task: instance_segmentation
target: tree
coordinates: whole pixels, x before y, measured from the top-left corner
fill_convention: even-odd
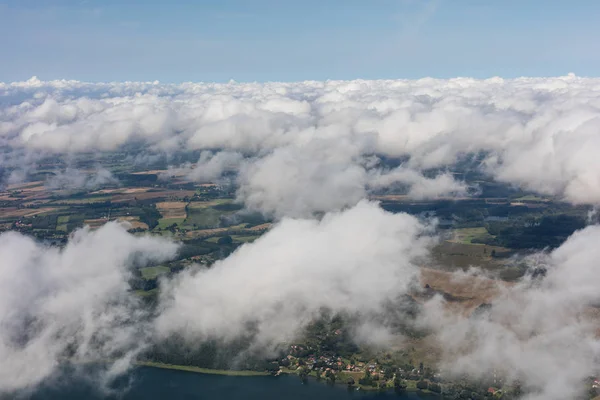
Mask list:
[[[364,385],[372,385],[373,383],[373,379],[369,370],[367,369],[363,377],[359,379],[359,384]]]
[[[403,390],[407,388],[407,384],[397,375],[396,375],[393,381],[394,386],[395,390],[400,391],[398,390]]]
[[[427,381],[421,380],[417,382],[416,387],[419,389],[423,390],[428,389],[428,385]]]
[[[436,383],[429,383],[428,388],[430,390],[433,392],[437,393],[441,393],[441,385],[440,385]]]
[[[385,367],[384,370],[384,375],[383,373],[384,379],[391,379],[393,376],[394,372],[393,368],[389,367]]]
[[[217,244],[222,245],[231,245],[233,242],[232,236],[226,235],[224,236],[223,236],[218,239]]]
[[[353,377],[351,375],[347,380],[347,385],[349,386],[353,386],[355,385],[355,381]]]
[[[279,364],[284,367],[286,367],[286,368],[290,366],[290,364],[291,364],[289,359],[285,358],[281,360]]]
[[[301,380],[305,381],[306,380],[308,376],[308,372],[307,372],[306,368],[302,367],[299,372],[298,374]]]
[[[328,377],[329,383],[334,384],[335,384],[336,379],[336,375],[334,373],[330,373]]]

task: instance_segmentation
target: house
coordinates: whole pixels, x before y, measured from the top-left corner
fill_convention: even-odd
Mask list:
[[[487,393],[491,394],[492,395],[496,394],[498,391],[499,390],[493,387],[489,387],[487,391]]]

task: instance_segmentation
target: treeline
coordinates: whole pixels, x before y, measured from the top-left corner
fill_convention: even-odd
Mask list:
[[[489,233],[494,236],[493,238],[481,239],[473,239],[473,243],[481,243],[491,245],[517,249],[524,249],[533,248],[537,249],[546,248],[555,248],[559,246],[571,235],[577,230],[582,229],[586,226],[586,220],[581,217],[561,214],[563,215],[545,216],[539,219],[529,219],[511,222],[489,222],[485,226]]]

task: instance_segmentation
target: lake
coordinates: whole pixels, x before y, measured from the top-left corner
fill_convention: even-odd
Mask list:
[[[116,394],[98,393],[95,385],[88,380],[80,378],[76,379],[63,376],[42,385],[33,392],[24,393],[16,398],[22,399],[41,400],[110,399],[139,400],[185,399],[218,400],[305,400],[322,400],[399,399],[406,400],[429,399],[433,397],[411,393],[400,394],[391,393],[367,393],[354,390],[350,391],[343,385],[332,386],[311,380],[304,384],[297,376],[282,375],[278,377],[264,376],[241,377],[205,374],[148,367],[140,367],[135,369],[115,384]]]

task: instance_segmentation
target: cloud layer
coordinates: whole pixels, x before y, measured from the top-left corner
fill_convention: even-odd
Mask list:
[[[483,161],[479,168],[499,180],[578,203],[598,203],[600,199],[600,171],[596,151],[600,146],[598,131],[600,127],[600,79],[569,77],[473,80],[469,78],[374,81],[329,81],[323,82],[223,84],[186,83],[178,85],[161,85],[157,83],[85,83],[74,81],[43,82],[33,78],[28,82],[0,83],[0,143],[11,148],[35,152],[69,153],[118,150],[134,142],[140,152],[165,152],[196,150],[213,150],[212,157],[199,160],[200,167],[189,175],[190,179],[207,180],[239,165],[241,154],[247,158],[241,181],[240,197],[266,212],[276,215],[306,215],[306,210],[321,211],[341,206],[336,199],[318,199],[313,203],[279,209],[273,204],[302,191],[301,184],[316,190],[325,185],[334,185],[354,205],[368,189],[369,175],[381,175],[385,169],[375,161],[380,157],[403,159],[402,171],[379,179],[379,183],[393,184],[398,181],[410,187],[417,186],[408,194],[417,198],[464,193],[464,184],[447,175],[423,182],[422,170],[450,168],[467,154],[479,154]],[[289,194],[281,188],[286,179],[297,178],[297,187],[288,181]],[[278,183],[270,187],[265,181],[275,179]]]
[[[232,339],[251,326],[258,344],[267,345],[292,338],[325,307],[335,311],[366,316],[380,312],[387,303],[408,292],[431,243],[431,227],[405,214],[390,214],[364,199],[369,190],[405,186],[409,197],[420,199],[465,195],[469,188],[452,176],[451,168],[468,155],[476,154],[482,162],[475,167],[499,180],[576,203],[597,204],[600,200],[600,80],[571,76],[555,78],[416,80],[239,84],[84,83],[73,81],[42,82],[36,79],[0,85],[0,159],[8,181],[20,178],[42,155],[121,150],[132,144],[140,159],[181,151],[200,150],[200,158],[196,164],[173,165],[173,170],[201,183],[234,173],[239,197],[248,208],[274,216],[277,221],[272,230],[252,244],[246,244],[210,269],[187,270],[172,281],[164,281],[159,316],[151,322],[127,291],[128,266],[144,259],[163,260],[173,256],[177,246],[163,240],[128,235],[120,226],[111,223],[96,231],[80,230],[63,250],[41,245],[15,233],[0,235],[0,359],[0,379],[10,389],[34,384],[51,373],[63,356],[82,360],[136,353],[141,325],[162,338],[178,332],[192,341],[215,337]],[[554,252],[537,256],[549,272],[542,281],[527,279],[502,293],[487,314],[467,320],[446,314],[438,299],[427,304],[422,323],[436,333],[454,370],[477,376],[499,370],[512,379],[524,379],[531,398],[568,398],[581,387],[580,380],[597,368],[598,341],[589,318],[590,304],[598,304],[596,264],[600,228],[594,226],[577,233]],[[69,169],[47,182],[50,187],[94,187],[111,181],[111,174],[100,169],[94,178]]]

